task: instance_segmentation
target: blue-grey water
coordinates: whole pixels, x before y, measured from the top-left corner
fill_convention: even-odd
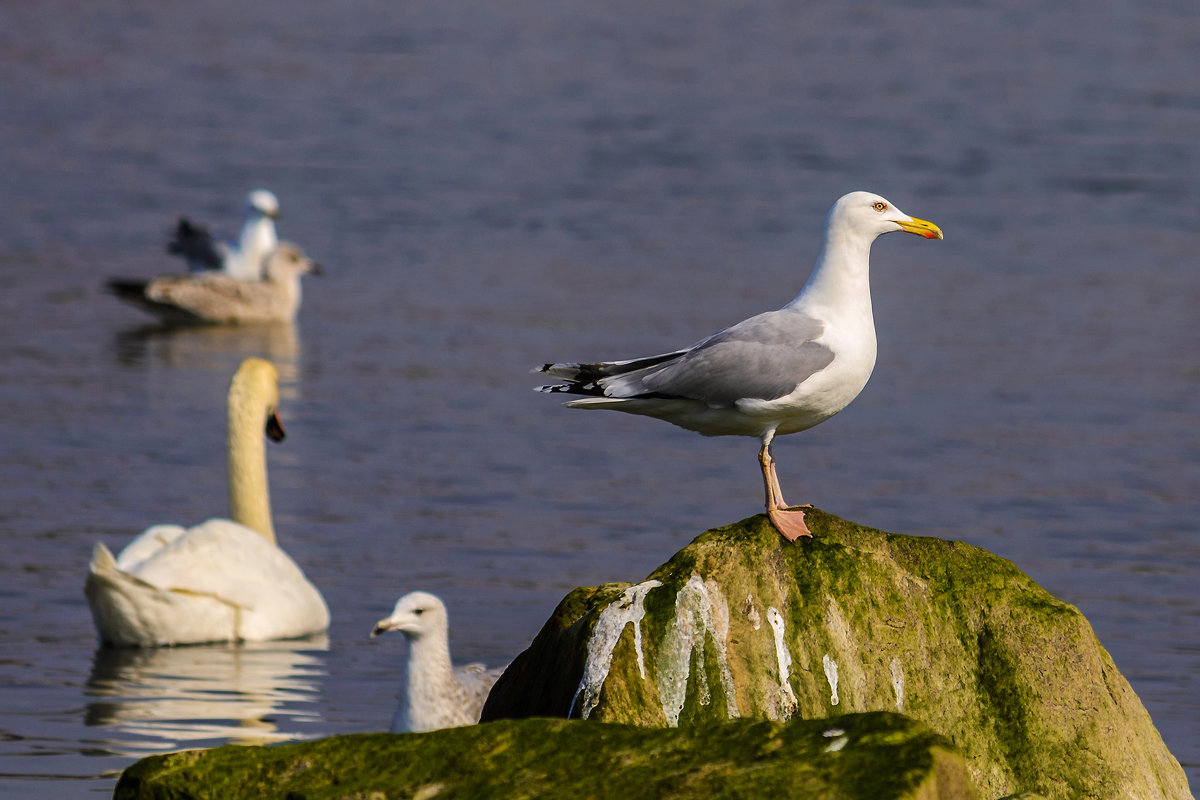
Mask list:
[[[945,242],[888,235],[872,253],[879,364],[864,394],[837,419],[776,444],[785,496],[888,531],[963,539],[1009,558],[1057,596],[1081,607],[1196,786],[1200,784],[1200,326],[1200,7],[1192,0],[832,3],[366,1],[350,3],[48,1],[0,6],[0,732],[0,798],[105,796],[120,770],[142,754],[228,742],[276,741],[387,727],[403,641],[365,636],[405,590],[430,589],[449,603],[455,658],[501,664],[521,650],[567,590],[604,581],[639,580],[702,530],[758,512],[762,495],[752,439],[705,439],[654,420],[572,411],[534,392],[530,367],[548,360],[634,357],[672,349],[793,297],[808,274],[825,210],[842,192],[865,187],[945,229]],[[116,653],[97,650],[82,587],[93,542],[119,547],[151,522],[191,523],[226,513],[222,402],[231,372],[245,355],[268,356],[280,366],[288,441],[268,452],[278,538],[327,597],[334,621],[319,641]],[[270,187],[284,205],[280,231],[325,264],[327,275],[309,280],[298,325],[275,329],[162,331],[100,290],[104,278],[175,272],[162,240],[179,212],[233,232],[246,190]]]

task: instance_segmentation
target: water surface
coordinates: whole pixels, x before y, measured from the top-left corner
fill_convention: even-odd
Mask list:
[[[642,578],[701,531],[758,512],[761,489],[753,440],[705,439],[652,420],[570,411],[531,391],[530,367],[548,360],[634,357],[677,347],[793,297],[810,269],[824,212],[846,190],[869,188],[946,230],[944,243],[889,235],[872,254],[879,365],[864,394],[838,418],[776,446],[786,496],[886,530],[963,539],[1006,557],[1087,616],[1196,786],[1200,773],[1200,607],[1196,526],[1200,485],[1197,248],[1200,8],[1183,2],[945,4],[852,2],[819,9],[776,3],[382,3],[323,5],[165,2],[147,8],[52,1],[0,8],[0,442],[0,797],[104,796],[120,770],[144,753],[230,742],[266,742],[386,728],[403,642],[365,637],[403,591],[426,588],[448,601],[455,657],[500,665],[520,651],[571,587]],[[326,595],[335,618],[328,637],[308,642],[135,653],[98,652],[81,587],[94,541],[120,547],[151,522],[193,523],[224,512],[223,398],[231,372],[246,355],[268,356],[280,366],[288,441],[268,452],[279,540]],[[178,212],[233,230],[243,193],[262,185],[282,198],[281,232],[328,266],[326,277],[308,280],[299,324],[278,329],[161,331],[99,290],[104,277],[173,272],[161,243]]]

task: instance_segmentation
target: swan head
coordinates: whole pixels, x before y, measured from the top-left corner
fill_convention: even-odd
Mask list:
[[[836,232],[851,232],[866,237],[869,241],[884,233],[902,231],[919,235],[931,239],[944,239],[941,229],[932,222],[912,217],[904,213],[888,200],[879,195],[863,191],[856,191],[843,196],[835,203],[828,216],[827,231],[832,235]]]
[[[302,248],[290,242],[281,242],[266,256],[265,273],[268,280],[285,280],[295,278],[307,274],[321,274],[322,270],[319,264],[306,256]]]
[[[271,362],[258,358],[247,358],[240,365],[231,382],[229,393],[230,420],[245,413],[260,414],[265,435],[274,442],[282,442],[287,434],[277,413],[279,398],[277,370]]]
[[[410,642],[432,634],[445,635],[449,623],[445,606],[439,598],[427,592],[417,591],[405,595],[398,600],[392,614],[377,622],[371,634],[372,637],[391,631],[400,631]]]
[[[256,189],[247,194],[245,205],[245,212],[247,217],[256,216],[276,219],[280,218],[280,206],[277,197],[270,191],[263,189]]]

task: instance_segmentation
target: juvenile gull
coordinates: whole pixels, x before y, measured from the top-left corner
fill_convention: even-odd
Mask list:
[[[476,724],[492,686],[503,672],[503,668],[488,670],[482,663],[453,667],[449,654],[447,612],[441,600],[432,594],[416,591],[401,597],[390,616],[379,621],[371,633],[372,637],[394,630],[402,632],[408,641],[409,651],[402,679],[399,702],[390,729],[392,733],[428,731]]]
[[[183,257],[191,271],[219,271],[237,280],[261,280],[264,276],[264,258],[278,245],[274,221],[279,218],[279,202],[272,192],[262,189],[250,191],[245,200],[243,225],[237,240],[224,240],[214,237],[206,227],[194,223],[186,217],[181,217],[166,247],[169,253]]]
[[[261,280],[239,280],[216,270],[148,280],[116,279],[108,281],[107,286],[118,297],[156,316],[167,324],[236,324],[292,321],[299,309],[302,297],[300,279],[303,274],[320,272],[320,268],[297,245],[282,241],[266,258],[265,277]]]
[[[869,251],[874,240],[882,234],[899,230],[941,240],[942,232],[935,224],[908,216],[879,195],[856,191],[839,198],[828,214],[815,267],[799,294],[781,309],[760,314],[717,333],[688,348],[646,358],[600,363],[550,363],[537,370],[567,383],[540,387],[540,391],[584,396],[565,404],[572,408],[611,409],[658,418],[707,436],[744,434],[761,440],[759,455],[769,518],[781,534],[790,541],[809,535],[802,508],[789,508],[782,496],[770,447],[775,436],[806,430],[843,410],[864,388],[876,361],[876,342],[869,286]]]

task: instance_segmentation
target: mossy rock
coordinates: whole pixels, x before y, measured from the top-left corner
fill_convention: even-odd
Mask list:
[[[1182,768],[1167,750],[1141,703],[1077,609],[1054,598],[1008,561],[965,543],[892,534],[865,528],[813,509],[806,516],[816,538],[788,544],[762,515],[704,533],[639,585],[617,584],[577,590],[565,598],[527,651],[520,655],[495,687],[484,710],[484,720],[533,716],[569,716],[644,726],[691,726],[736,718],[819,719],[840,713],[890,710],[912,716],[949,737],[965,756],[974,781],[985,798],[1031,792],[1052,800],[1134,797],[1185,800],[1191,797]]]
[[[393,798],[504,798],[510,800],[574,797],[596,800],[643,798],[746,798],[797,797],[819,800],[975,800],[964,763],[944,738],[901,715],[877,713],[817,721],[776,722],[743,720],[680,730],[549,719],[508,721],[422,734],[357,734],[295,744],[264,747],[231,746],[145,758],[125,771],[114,793],[115,800],[228,800],[272,798],[295,800],[383,800]]]

